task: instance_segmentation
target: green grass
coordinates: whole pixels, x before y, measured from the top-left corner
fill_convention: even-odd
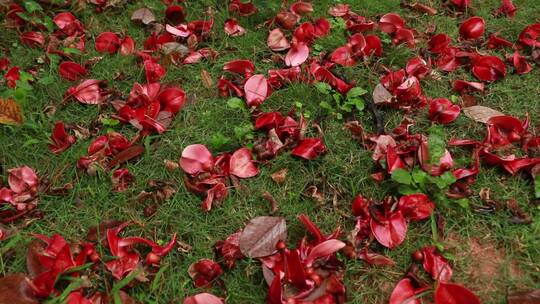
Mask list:
[[[91,139],[80,140],[66,152],[55,157],[47,150],[48,137],[55,121],[88,126],[99,115],[107,117],[114,112],[109,108],[84,105],[74,102],[62,105],[63,94],[72,84],[59,78],[56,70],[50,70],[47,64],[37,65],[36,60],[44,51],[21,46],[15,30],[3,30],[0,34],[0,48],[13,64],[23,68],[38,67],[39,78],[50,74],[56,80],[50,85],[33,84],[33,91],[23,106],[27,123],[20,127],[0,126],[0,174],[4,178],[6,169],[27,164],[37,169],[39,176],[57,176],[56,185],[72,182],[75,188],[66,196],[41,195],[39,207],[46,217],[19,231],[11,250],[0,258],[0,274],[24,271],[26,246],[32,240],[31,233],[60,234],[73,241],[79,240],[89,228],[105,219],[130,220],[138,224],[129,228],[129,232],[165,241],[176,231],[182,241],[194,246],[190,253],[174,252],[163,260],[164,271],[155,289],[142,284],[128,291],[132,296],[145,303],[179,303],[185,296],[198,293],[187,273],[188,266],[199,259],[213,257],[212,245],[242,227],[251,217],[269,214],[269,206],[262,198],[263,191],[269,191],[279,203],[278,215],[286,217],[289,225],[289,242],[293,244],[306,234],[296,218],[299,213],[306,213],[327,233],[340,224],[349,232],[355,223],[343,214],[350,214],[350,202],[357,193],[378,199],[397,194],[390,182],[376,183],[368,176],[374,171],[370,153],[354,142],[341,121],[327,117],[320,122],[329,151],[324,157],[308,162],[293,158],[286,152],[262,166],[260,176],[242,181],[245,191],[232,191],[224,203],[205,215],[200,209],[200,198],[188,192],[183,184],[181,171],[168,172],[162,163],[166,159],[177,160],[184,146],[195,143],[211,145],[213,136],[220,133],[231,140],[224,150],[249,144],[250,140],[235,138],[234,127],[251,123],[249,111],[227,107],[226,99],[219,97],[215,88],[205,89],[200,78],[201,69],[208,69],[214,80],[221,75],[223,63],[235,59],[252,59],[261,74],[278,66],[266,60],[271,54],[266,45],[267,28],[255,28],[279,10],[279,1],[255,1],[261,10],[258,15],[238,19],[248,32],[244,37],[228,38],[222,31],[222,22],[230,16],[223,1],[200,0],[184,2],[189,20],[200,19],[208,6],[216,11],[214,32],[204,45],[221,53],[216,61],[184,66],[168,66],[165,82],[178,84],[185,90],[191,102],[181,110],[166,133],[152,137],[152,144],[142,157],[126,166],[136,178],[137,184],[124,193],[111,193],[110,176],[105,171],[93,177],[76,170],[75,161],[84,154]],[[512,177],[497,169],[484,166],[473,189],[472,203],[481,203],[477,193],[483,188],[492,188],[492,197],[501,201],[513,198],[535,219],[531,225],[512,225],[505,210],[484,216],[458,207],[439,207],[438,211],[447,221],[446,234],[453,237],[444,240],[455,259],[454,280],[470,287],[487,303],[504,303],[505,292],[540,287],[540,213],[533,203],[533,187],[530,180],[521,176]],[[149,31],[129,21],[131,12],[145,5],[154,10],[158,21],[162,19],[165,6],[159,1],[144,0],[95,15],[92,5],[72,10],[89,32],[86,54],[74,57],[74,61],[83,62],[95,56],[103,56],[102,60],[91,68],[90,78],[107,80],[110,86],[126,95],[135,81],[144,82],[144,73],[133,57],[98,54],[94,49],[93,38],[102,31],[128,32],[141,45]],[[376,249],[396,260],[396,267],[371,267],[361,261],[347,261],[345,279],[350,303],[385,303],[395,284],[407,269],[413,251],[431,242],[430,222],[412,223],[405,242],[394,250]],[[511,75],[489,86],[486,93],[477,95],[479,103],[522,118],[528,112],[534,128],[540,124],[540,69],[536,67],[531,73],[523,76]],[[214,288],[213,293],[227,298],[228,303],[263,303],[267,290],[259,262],[245,259],[224,275],[225,288]],[[427,1],[439,9],[438,16],[423,16],[401,8],[396,0],[350,1],[354,11],[374,19],[387,12],[398,12],[420,32],[435,23],[438,32],[446,32],[456,40],[458,25],[464,17],[453,17],[435,1]],[[532,0],[514,0],[519,9],[515,19],[493,18],[490,13],[500,4],[498,0],[475,0],[475,12],[486,19],[488,32],[500,32],[503,37],[514,40],[522,29],[540,18],[540,2]],[[326,98],[311,85],[294,84],[275,92],[261,107],[264,111],[277,110],[286,113],[298,102],[316,118],[324,117],[318,103]],[[171,180],[177,185],[178,191],[172,199],[162,203],[155,215],[144,217],[143,206],[133,200],[150,179]],[[491,283],[471,277],[471,271],[486,260],[470,255],[471,240],[496,247],[501,261]],[[422,82],[427,97],[449,97],[452,93],[450,84],[455,79],[473,79],[469,72],[462,69],[438,79]],[[484,138],[486,127],[463,116],[445,128],[448,138]],[[342,75],[371,92],[379,77],[360,63],[354,67],[341,69]],[[417,120],[414,132],[425,132],[430,124],[423,110],[409,114],[385,109],[383,115],[388,129],[398,124],[405,115]],[[385,44],[385,55],[379,62],[391,68],[401,68],[417,51]],[[329,52],[346,41],[343,31],[333,30],[329,36],[316,42]],[[315,185],[326,194],[327,201],[320,206],[302,193],[310,185]],[[316,1],[314,17],[325,16],[333,1]],[[284,184],[276,185],[269,175],[285,167],[289,173]],[[371,115],[367,112],[354,114],[370,132],[375,130]],[[468,163],[470,151],[453,149],[456,159]],[[136,132],[130,125],[112,128],[132,137]],[[56,106],[56,114],[51,118],[42,113],[47,106]],[[339,192],[337,206],[332,206],[333,188]],[[127,77],[121,81],[113,80],[119,70]],[[0,252],[4,252],[7,241],[0,244]],[[519,269],[519,275],[511,275],[512,269]],[[97,134],[105,134],[108,128],[102,128]]]

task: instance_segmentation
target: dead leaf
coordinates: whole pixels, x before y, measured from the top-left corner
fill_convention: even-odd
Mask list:
[[[325,200],[325,196],[323,192],[319,191],[319,190],[316,186],[312,185],[313,186],[309,186],[304,192],[304,196],[305,195],[312,199],[316,202],[321,205],[324,204]]]
[[[156,20],[154,15],[152,11],[147,8],[142,8],[133,12],[131,19],[133,21],[141,22],[142,24],[147,25],[155,21]]]
[[[281,217],[261,216],[253,219],[248,223],[241,234],[239,243],[241,252],[246,256],[253,258],[257,258],[270,255],[276,252],[276,244],[282,240],[286,240],[287,234],[287,228],[285,219]]]
[[[278,184],[283,184],[285,181],[287,176],[288,170],[289,169],[285,168],[271,174],[271,176],[272,180]]]
[[[10,99],[4,100],[0,98],[0,124],[13,125],[21,125],[23,122],[22,111],[20,107],[14,100]]]
[[[477,99],[475,96],[464,94],[461,98],[461,107],[464,108],[475,106],[477,105]]]
[[[35,298],[25,275],[20,273],[18,274],[14,274],[8,275],[0,279],[0,303],[21,304],[37,304],[38,302],[36,298]]]
[[[507,201],[507,208],[509,209],[513,216],[510,221],[515,224],[530,224],[532,221],[531,217],[521,208],[516,200],[512,199],[511,199]]]
[[[267,191],[265,191],[262,196],[266,201],[270,203],[271,207],[271,212],[272,214],[276,212],[278,209],[278,204],[274,197]]]
[[[437,10],[434,8],[424,4],[420,3],[415,3],[408,6],[412,9],[429,15],[435,15],[437,14]]]
[[[487,123],[488,120],[492,117],[498,116],[502,116],[505,115],[501,112],[484,106],[470,106],[472,107],[463,108],[463,113],[468,117],[478,122]]]
[[[205,88],[212,88],[213,86],[213,82],[212,77],[208,71],[204,69],[202,69],[200,73],[202,81],[203,84]]]
[[[536,289],[528,291],[515,293],[507,296],[507,300],[508,304],[536,304],[540,303],[540,289]]]
[[[393,96],[382,84],[378,84],[375,88],[373,92],[373,98],[374,104],[385,104],[391,102]]]

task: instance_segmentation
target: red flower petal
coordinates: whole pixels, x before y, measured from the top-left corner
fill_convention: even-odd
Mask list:
[[[513,45],[513,43],[507,40],[497,36],[496,34],[491,34],[488,40],[487,45],[488,48],[491,49],[506,47],[512,47]]]
[[[133,53],[135,49],[135,42],[133,38],[129,36],[125,36],[120,45],[120,54],[124,56],[125,56],[129,55]]]
[[[231,18],[226,20],[224,26],[224,30],[227,35],[232,37],[236,37],[244,35],[246,32],[245,28],[239,25],[238,21],[233,18]]]
[[[540,23],[536,23],[526,27],[520,34],[519,37],[519,41],[524,45],[531,47],[540,48]]]
[[[532,67],[523,56],[522,57],[517,49],[512,56],[508,58],[508,62],[509,60],[515,68],[515,72],[519,75],[528,73],[532,71]]]
[[[188,145],[183,151],[179,162],[180,166],[185,172],[189,174],[194,175],[212,170],[214,163],[214,159],[211,153],[204,145],[198,144]]]
[[[201,293],[194,296],[189,297],[184,300],[183,304],[224,304],[225,302],[220,298],[209,293]]]
[[[402,43],[406,43],[408,48],[414,48],[416,43],[415,42],[414,32],[412,30],[404,28],[398,28],[394,35],[392,41],[394,45],[398,45]]]
[[[27,166],[21,166],[23,167],[13,168],[8,170],[9,175],[8,176],[8,183],[11,190],[16,193],[21,193],[29,190],[32,192],[36,191],[39,180],[34,170]]]
[[[423,78],[431,72],[431,63],[426,62],[422,57],[418,56],[411,59],[407,62],[405,70],[406,70],[408,76],[414,76],[419,79]]]
[[[370,224],[371,230],[373,234],[379,243],[388,248],[392,249],[396,247],[401,244],[404,240],[406,236],[407,230],[407,223],[404,217],[400,211],[396,211],[391,214],[387,218],[380,216],[377,220],[373,218],[370,220]]]
[[[122,168],[114,171],[111,179],[113,187],[112,186],[112,191],[117,192],[123,192],[127,190],[129,186],[130,185],[134,182],[134,178],[131,174],[128,169],[124,168]]]
[[[161,105],[161,110],[169,112],[173,114],[178,113],[180,109],[184,106],[185,102],[185,93],[182,89],[174,87],[170,87],[172,88],[167,88],[160,92],[157,98]]]
[[[408,278],[404,278],[398,282],[394,288],[390,297],[389,304],[421,304],[422,300],[415,297],[427,289],[423,288],[418,289],[414,287],[412,281]]]
[[[52,142],[49,146],[49,150],[53,153],[58,154],[64,151],[70,147],[76,141],[76,137],[67,133],[65,129],[65,126],[63,122],[57,122],[52,133],[50,138]]]
[[[459,105],[455,105],[449,100],[445,98],[436,98],[431,101],[428,114],[428,118],[432,121],[442,124],[448,124],[456,120],[460,113],[461,109]]]
[[[434,35],[429,41],[428,43],[429,51],[436,54],[444,52],[450,45],[452,41],[451,42],[451,38],[447,35],[442,33],[440,34]]]
[[[471,6],[472,2],[472,0],[450,0],[451,3],[462,10],[463,10]]]
[[[502,78],[506,75],[506,67],[503,61],[499,58],[495,56],[478,56],[475,60],[474,58],[472,65],[473,65],[472,70],[473,75],[480,80],[485,81],[495,81]]]
[[[399,203],[398,207],[406,218],[416,221],[419,221],[428,218],[433,212],[435,205],[430,200],[428,196],[424,194],[413,194],[409,195],[403,196],[399,199]]]
[[[366,43],[366,47],[364,49],[364,53],[365,55],[369,55],[373,54],[376,56],[382,56],[382,43],[379,37],[375,35],[369,35],[365,36]]]
[[[440,282],[436,288],[434,296],[435,300],[435,304],[479,304],[481,303],[479,299],[476,295],[466,288],[460,285],[448,283],[444,283]]]
[[[17,86],[17,82],[20,78],[20,68],[15,66],[9,69],[4,76],[5,80],[6,79],[8,87],[13,88],[14,88]]]
[[[314,36],[318,38],[325,36],[330,32],[330,27],[331,27],[330,23],[327,19],[323,18],[319,18],[313,23],[314,31]]]
[[[68,36],[73,36],[79,34],[83,34],[83,29],[82,25],[79,20],[77,20],[75,16],[69,12],[63,12],[56,15],[53,19],[53,21],[64,34]]]
[[[508,17],[514,17],[517,11],[517,7],[513,4],[512,0],[502,0],[501,6],[496,10],[495,14],[498,15],[504,15]]]
[[[394,34],[398,29],[403,28],[404,28],[405,24],[405,22],[398,14],[394,13],[389,13],[382,16],[379,21],[379,29],[384,32],[388,34]]]
[[[234,73],[243,74],[247,74],[251,75],[254,72],[255,68],[254,64],[249,60],[234,60],[236,61],[231,61],[227,63],[223,66],[223,70],[228,71]]]
[[[21,34],[20,38],[22,43],[28,46],[32,47],[36,46],[43,47],[45,43],[45,39],[44,35],[40,32],[25,32]]]
[[[73,81],[81,79],[81,78],[87,74],[87,69],[79,64],[71,61],[65,61],[60,64],[58,68],[58,71],[61,77],[67,80]]]
[[[232,0],[228,8],[230,12],[235,12],[239,14],[241,16],[249,16],[256,13],[257,11],[257,7],[253,4],[251,0],[250,1],[245,3],[240,0]]]
[[[313,12],[313,8],[312,4],[308,2],[299,1],[294,3],[293,3],[290,8],[290,11],[298,15],[303,15],[308,14]]]
[[[144,66],[146,78],[148,83],[152,83],[159,82],[159,81],[166,73],[166,71],[164,67],[157,63],[152,60],[145,60],[144,62]]]
[[[321,154],[326,152],[326,148],[321,138],[306,138],[299,143],[292,151],[292,155],[300,157],[305,159],[312,160]]]
[[[275,19],[278,25],[279,25],[285,29],[293,29],[296,24],[300,19],[300,16],[290,12],[280,11],[277,15]]]
[[[459,32],[462,38],[467,39],[475,39],[479,38],[484,34],[485,28],[485,23],[484,19],[480,17],[475,16],[466,20],[462,23],[460,27]]]
[[[309,56],[309,51],[310,53],[309,47],[304,43],[297,43],[292,45],[292,46],[289,50],[285,58],[285,61],[286,65],[291,66],[298,66],[305,62]]]
[[[343,66],[353,66],[356,64],[356,60],[353,57],[352,49],[348,45],[337,48],[333,51],[330,57],[330,60],[335,63],[339,64]]]
[[[453,90],[457,92],[462,94],[464,91],[468,91],[468,90],[472,91],[476,91],[483,92],[485,87],[483,83],[477,82],[472,82],[461,80],[456,80],[453,85]]]
[[[232,155],[229,162],[230,170],[229,168],[230,174],[234,175],[240,178],[249,178],[258,175],[259,171],[253,161],[252,155],[250,150],[246,148],[242,148],[235,151]]]
[[[93,79],[87,79],[82,82],[78,85],[74,87],[70,87],[67,92],[68,95],[73,97],[82,103],[89,104],[98,104],[102,102],[105,97],[102,93],[102,91],[100,87],[101,81]]]
[[[267,44],[269,48],[273,51],[282,51],[290,48],[290,44],[289,42],[282,31],[278,28],[275,29],[271,31],[270,31],[269,35],[267,39]]]
[[[350,13],[350,5],[348,4],[343,4],[339,3],[341,4],[336,4],[336,5],[329,8],[328,11],[329,14],[334,17],[342,17]]]
[[[244,91],[247,105],[250,107],[254,106],[257,107],[267,98],[268,93],[268,84],[265,76],[261,74],[251,76],[244,85]]]
[[[449,282],[451,279],[453,271],[448,262],[442,255],[438,253],[436,247],[426,247],[421,249],[423,257],[423,266],[426,272],[430,274],[434,280],[441,282]]]
[[[320,258],[329,256],[333,254],[347,245],[343,242],[336,239],[329,239],[319,244],[312,248],[309,254],[304,261],[307,267],[310,267],[314,261]]]
[[[180,24],[180,23],[184,22],[185,18],[185,12],[183,7],[176,5],[172,5],[168,7],[167,8],[165,12],[165,17],[171,24],[176,25]]]
[[[95,40],[95,47],[97,51],[102,53],[106,52],[110,54],[114,54],[120,47],[121,41],[119,37],[114,33],[110,32],[102,32]]]

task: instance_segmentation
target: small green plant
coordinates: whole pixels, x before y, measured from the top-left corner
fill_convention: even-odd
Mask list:
[[[435,202],[447,205],[451,202],[457,202],[461,207],[466,208],[468,207],[468,199],[451,200],[445,195],[451,185],[456,182],[456,177],[449,171],[446,172],[439,176],[432,176],[419,168],[415,168],[410,172],[403,169],[396,169],[392,174],[391,179],[398,184],[398,192],[402,195],[406,195],[419,193],[423,193],[429,196]]]
[[[334,90],[329,84],[323,82],[319,82],[315,84],[315,85],[319,92],[328,96],[332,97],[333,102],[323,101],[319,102],[319,106],[338,119],[343,119],[343,113],[351,113],[355,109],[361,111],[365,108],[365,104],[361,96],[366,94],[368,92],[360,87],[355,87],[349,90],[349,91],[345,96]]]

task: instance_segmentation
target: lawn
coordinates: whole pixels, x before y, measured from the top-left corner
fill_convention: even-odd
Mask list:
[[[241,258],[234,269],[227,269],[211,289],[196,288],[187,270],[191,264],[205,258],[221,261],[213,249],[214,244],[241,229],[253,218],[268,215],[285,217],[288,227],[287,245],[292,248],[308,233],[297,217],[304,213],[327,234],[342,226],[341,240],[346,241],[356,224],[350,204],[357,194],[381,202],[385,196],[400,196],[397,183],[389,176],[377,183],[370,175],[378,170],[372,158],[373,151],[357,140],[345,126],[345,122],[358,121],[367,133],[377,133],[376,122],[369,105],[372,93],[385,71],[403,69],[410,58],[427,53],[427,41],[432,33],[447,33],[457,45],[460,23],[472,16],[481,16],[486,22],[485,39],[495,32],[513,42],[524,28],[540,20],[540,0],[513,0],[518,9],[514,18],[493,16],[500,0],[473,0],[472,6],[463,12],[441,1],[420,1],[438,10],[433,16],[400,5],[398,0],[356,1],[314,1],[311,16],[302,17],[301,23],[324,17],[332,22],[329,34],[314,41],[310,53],[332,52],[346,43],[349,35],[341,18],[329,16],[327,9],[339,2],[350,4],[351,11],[375,21],[388,12],[398,13],[416,32],[417,46],[393,45],[388,33],[373,31],[382,41],[384,55],[362,59],[352,66],[336,66],[332,71],[339,77],[366,91],[360,98],[366,105],[364,110],[336,110],[332,96],[315,83],[307,81],[294,82],[277,89],[254,111],[232,97],[221,97],[216,85],[226,63],[238,59],[252,60],[256,74],[268,75],[268,70],[287,67],[282,59],[286,52],[272,52],[267,45],[269,28],[260,24],[275,17],[282,7],[281,1],[253,1],[259,12],[245,18],[229,12],[226,1],[199,0],[182,2],[188,21],[208,18],[208,11],[214,15],[213,29],[195,49],[208,48],[217,52],[217,56],[192,64],[177,63],[163,55],[160,62],[167,70],[160,83],[183,88],[187,101],[163,133],[147,132],[137,143],[145,148],[143,153],[114,168],[127,168],[136,181],[123,192],[112,192],[111,171],[99,167],[93,175],[77,168],[77,162],[97,136],[117,131],[131,140],[140,131],[128,123],[119,123],[110,101],[126,99],[135,82],[146,83],[145,72],[136,55],[99,53],[94,46],[96,36],[106,31],[132,36],[139,51],[155,27],[131,21],[133,11],[145,7],[155,14],[156,24],[164,23],[166,4],[156,0],[132,1],[106,1],[115,4],[99,13],[90,1],[79,1],[57,6],[31,1],[20,1],[42,20],[68,10],[83,24],[86,32],[86,49],[82,52],[71,49],[65,57],[47,54],[44,47],[28,47],[19,38],[21,32],[37,29],[27,22],[19,28],[8,26],[7,5],[0,1],[0,15],[5,23],[0,34],[0,59],[5,57],[24,72],[16,88],[9,88],[6,81],[0,83],[1,96],[15,100],[22,108],[24,123],[17,125],[0,125],[0,186],[7,186],[8,169],[24,166],[34,168],[42,183],[50,182],[52,188],[72,185],[67,191],[39,191],[38,212],[0,227],[10,232],[9,238],[0,241],[0,276],[27,271],[26,252],[35,234],[60,234],[71,243],[83,240],[90,229],[108,219],[132,222],[123,234],[142,236],[163,245],[176,233],[179,245],[161,260],[158,274],[149,274],[147,283],[130,284],[122,289],[140,303],[181,303],[186,297],[207,291],[225,299],[227,303],[264,303],[269,290],[257,258]],[[461,200],[440,199],[437,193],[427,193],[437,206],[431,220],[410,221],[405,241],[392,250],[373,241],[369,248],[394,260],[395,266],[370,265],[361,259],[347,259],[342,252],[337,254],[342,263],[348,303],[387,303],[396,283],[402,279],[411,263],[411,253],[425,246],[436,245],[453,267],[452,281],[467,287],[485,303],[506,303],[507,294],[540,288],[540,204],[535,195],[534,181],[526,170],[514,175],[483,161],[476,182],[470,185],[471,195]],[[233,152],[242,147],[251,148],[264,133],[253,129],[252,113],[278,111],[285,115],[292,110],[303,114],[310,123],[306,137],[323,137],[327,152],[309,161],[284,151],[267,161],[256,161],[259,172],[255,177],[239,180],[222,203],[205,212],[201,209],[201,198],[189,191],[184,182],[186,175],[181,168],[167,169],[166,160],[178,162],[186,146],[203,143],[212,153]],[[531,134],[538,137],[540,129],[540,68],[530,59],[533,70],[518,76],[508,64],[506,76],[494,82],[485,82],[486,90],[467,95],[477,103],[522,120],[528,114]],[[65,96],[67,89],[80,83],[59,77],[58,64],[66,59],[82,64],[92,62],[84,79],[105,80],[113,95],[101,104],[84,104]],[[424,94],[432,98],[445,97],[463,106],[463,98],[451,88],[455,80],[478,81],[464,65],[449,74],[434,67],[431,74],[420,81]],[[406,117],[415,120],[410,133],[429,135],[435,124],[427,118],[428,106],[405,110],[376,105],[376,112],[388,133]],[[481,141],[486,137],[486,125],[461,114],[456,120],[435,129],[442,142],[466,138]],[[76,142],[64,152],[54,155],[49,149],[51,131],[58,120],[79,131]],[[169,199],[141,200],[139,194],[157,180],[169,183],[176,191]],[[86,294],[97,291],[108,293],[115,280],[104,270],[101,277],[87,277],[92,286],[85,289]],[[469,166],[471,158],[471,148],[451,147],[456,168]],[[234,16],[247,33],[238,37],[228,36],[223,29],[224,21]],[[517,224],[511,209],[505,206],[513,199],[532,221]],[[481,189],[489,189],[491,199],[501,207],[487,212]],[[514,52],[510,49],[490,50],[481,45],[478,51],[503,58]],[[282,169],[288,170],[284,181],[276,184],[271,175]],[[269,192],[279,206],[274,213],[264,196]],[[437,235],[435,217],[445,222],[442,235]],[[58,27],[38,29],[48,37]],[[56,285],[62,296],[67,282]],[[11,205],[0,202],[0,211],[9,209]],[[522,48],[521,53],[530,55],[530,50]],[[55,303],[52,295],[44,302]],[[104,254],[103,245],[97,251]]]

